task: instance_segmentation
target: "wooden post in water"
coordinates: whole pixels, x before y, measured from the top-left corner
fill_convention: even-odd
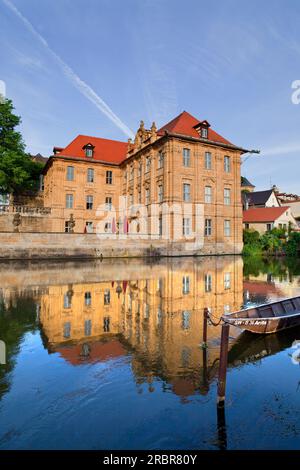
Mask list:
[[[219,449],[222,450],[226,450],[227,448],[227,431],[226,427],[225,408],[225,402],[223,401],[217,404],[217,421],[218,437],[218,441]]]
[[[208,309],[206,308],[204,308],[203,315],[203,335],[202,348],[205,349],[207,348],[207,333],[208,315]]]
[[[220,355],[219,371],[218,378],[218,399],[217,397],[218,404],[224,404],[225,400],[226,376],[227,369],[228,351],[229,331],[230,327],[228,324],[224,323],[222,326],[221,336]]]

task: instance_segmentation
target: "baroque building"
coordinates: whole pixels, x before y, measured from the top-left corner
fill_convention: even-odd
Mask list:
[[[205,364],[203,352],[200,346],[203,338],[203,309],[209,307],[216,320],[225,312],[237,310],[241,307],[243,300],[243,261],[241,257],[208,257],[195,261],[191,258],[168,260],[150,267],[145,266],[131,271],[115,266],[111,272],[101,268],[100,281],[95,282],[84,274],[85,282],[49,285],[47,291],[40,296],[39,322],[43,332],[44,344],[49,352],[58,354],[74,366],[91,362],[105,361],[130,354],[133,372],[138,384],[145,380],[150,384],[155,377],[160,377],[172,386],[175,392],[181,395],[191,394],[200,389],[205,392],[204,384],[201,379],[204,366],[207,365],[216,375],[218,363],[221,326],[208,326],[209,355]],[[238,330],[232,329],[231,340],[238,334]],[[112,272],[114,281],[109,280]]]
[[[150,129],[146,129],[142,120],[134,141],[122,142],[80,135],[64,148],[54,147],[54,154],[48,160],[44,170],[44,206],[51,208],[51,232],[96,233],[101,237],[117,236],[165,240],[172,243],[189,241],[194,244],[196,253],[240,253],[242,249],[242,218],[240,157],[248,151],[233,144],[214,131],[206,120],[200,121],[188,113],[184,112],[158,130],[154,122]]]

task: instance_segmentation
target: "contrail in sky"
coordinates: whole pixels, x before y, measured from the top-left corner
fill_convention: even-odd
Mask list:
[[[103,113],[130,138],[134,138],[134,135],[131,129],[126,126],[121,120],[110,108],[98,94],[72,70],[72,68],[65,63],[56,52],[53,51],[47,42],[38,32],[22,13],[20,12],[10,0],[3,0],[7,7],[22,21],[25,26],[39,41],[48,51],[62,70],[64,74],[83,95],[89,100]]]

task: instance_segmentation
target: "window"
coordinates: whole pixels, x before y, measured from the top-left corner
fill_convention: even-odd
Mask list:
[[[112,171],[106,171],[106,184],[112,184]]]
[[[186,330],[190,328],[190,311],[183,311],[182,314],[182,321],[181,325],[183,330]]]
[[[267,231],[271,231],[273,227],[273,224],[272,223],[268,223],[267,226]]]
[[[210,274],[205,274],[204,279],[205,288],[205,292],[211,292],[212,290],[212,275]]]
[[[68,181],[73,181],[74,179],[74,167],[72,166],[68,166],[67,169],[67,173],[66,177]]]
[[[162,184],[158,186],[158,200],[159,202],[163,202],[163,186]]]
[[[149,319],[150,311],[150,307],[148,303],[145,303],[144,306],[144,319]]]
[[[70,308],[71,308],[72,298],[68,291],[67,293],[64,294],[64,305],[63,305],[65,309]]]
[[[228,188],[224,188],[224,204],[226,205],[230,205],[231,203],[231,190]]]
[[[212,167],[212,157],[210,152],[205,152],[205,169],[210,170]]]
[[[210,219],[205,219],[205,223],[204,234],[206,236],[211,236],[212,234],[212,220]]]
[[[141,203],[142,201],[142,195],[141,190],[139,187],[138,194],[138,203]]]
[[[112,209],[112,197],[106,197],[105,200],[105,208],[107,211],[111,211]]]
[[[230,289],[231,285],[231,274],[229,273],[225,273],[224,278],[224,289],[226,290]]]
[[[146,162],[145,171],[146,173],[150,171],[151,167],[151,161],[150,157],[146,157]]]
[[[63,329],[63,337],[66,338],[70,338],[71,330],[71,324],[70,322],[66,322],[65,324],[64,322]]]
[[[183,166],[188,167],[190,166],[190,149],[186,148],[183,148]]]
[[[162,311],[160,307],[158,307],[157,312],[157,325],[161,325],[162,319]]]
[[[39,189],[40,191],[44,191],[44,175],[40,175],[39,180]],[[1,199],[1,194],[0,197],[0,204],[2,204]]]
[[[106,332],[110,332],[110,317],[104,317],[103,320],[103,331]]]
[[[107,233],[111,233],[112,231],[112,224],[110,222],[106,222],[104,227],[104,231]]]
[[[191,198],[191,195],[190,191],[191,187],[190,184],[184,183],[183,186],[183,198],[184,202],[190,202]]]
[[[150,189],[148,188],[146,188],[145,193],[145,202],[146,204],[150,204]]]
[[[71,233],[71,225],[69,220],[67,221],[65,221],[65,233]]]
[[[92,327],[92,321],[90,320],[85,320],[84,325],[84,332],[85,336],[89,336],[91,335]]]
[[[190,363],[190,359],[191,353],[190,348],[186,347],[183,347],[181,353],[181,362],[182,366],[184,369],[188,368]]]
[[[230,220],[224,220],[224,235],[226,236],[230,236],[231,234],[231,225]]]
[[[245,225],[245,229],[249,229],[250,226],[249,223],[246,223]]]
[[[210,186],[205,186],[205,203],[212,203],[212,187]]]
[[[86,233],[93,233],[93,222],[91,221],[87,221],[85,225],[86,227]]]
[[[188,294],[190,291],[190,277],[188,276],[183,276],[182,281],[182,290],[183,294]]]
[[[88,195],[87,197],[86,195],[86,209],[89,210],[93,209],[93,197],[92,195]]]
[[[204,128],[201,128],[201,137],[203,138],[207,138],[208,136],[208,129],[206,127],[202,127]]]
[[[163,225],[162,214],[160,214],[159,217],[159,236],[161,237],[163,234]]]
[[[89,306],[87,307],[91,306],[91,292],[85,292],[84,299],[85,306]]]
[[[87,182],[93,183],[94,181],[94,169],[90,168],[88,168],[87,173]]]
[[[88,144],[85,148],[85,153],[86,157],[93,157],[93,146],[89,145]]]
[[[72,209],[73,207],[73,194],[66,194],[66,208],[68,209]]]
[[[230,157],[228,156],[224,156],[224,171],[227,173],[231,172],[230,171]]]
[[[142,173],[142,163],[140,162],[138,166],[138,177],[140,177]]]
[[[132,205],[133,205],[134,201],[134,197],[133,193],[130,193],[129,198],[129,204]]]
[[[134,167],[135,166],[131,165],[130,170],[130,180],[133,180],[134,178]]]
[[[183,235],[185,236],[190,235],[190,218],[183,218]]]
[[[158,169],[159,169],[163,168],[164,164],[164,155],[162,151],[161,150],[158,154]]]
[[[104,305],[109,305],[110,303],[110,290],[108,289],[106,289],[104,293]]]

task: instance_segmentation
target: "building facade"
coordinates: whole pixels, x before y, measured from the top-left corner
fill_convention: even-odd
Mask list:
[[[129,139],[128,143],[80,135],[64,148],[54,148],[54,154],[48,160],[43,172],[44,206],[51,208],[51,232],[97,233],[101,237],[133,237],[150,239],[163,238],[167,242],[188,241],[195,244],[196,251],[215,253],[239,253],[242,249],[242,218],[240,156],[247,151],[234,145],[215,132],[207,121],[200,121],[186,112],[184,112],[158,130],[153,122],[151,129],[146,130],[142,121],[133,142]]]

